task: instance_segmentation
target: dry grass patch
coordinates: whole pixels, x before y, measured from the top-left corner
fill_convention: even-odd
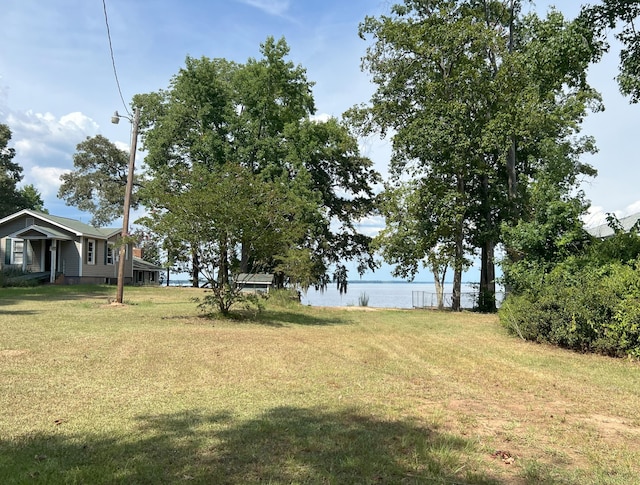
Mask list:
[[[496,483],[633,483],[640,474],[640,421],[640,366],[635,362],[576,354],[516,340],[503,333],[494,316],[394,310],[360,311],[292,305],[273,307],[254,319],[208,321],[200,317],[191,298],[202,291],[188,288],[126,288],[124,307],[110,307],[113,287],[67,288],[13,289],[0,297],[0,407],[0,483],[179,483]]]

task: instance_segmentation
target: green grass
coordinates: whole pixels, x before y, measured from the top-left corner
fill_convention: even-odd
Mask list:
[[[636,362],[572,353],[507,337],[494,316],[425,311],[377,310],[369,308],[327,309],[300,306],[284,299],[257,317],[238,320],[207,320],[200,317],[191,299],[202,291],[188,288],[125,288],[125,306],[110,305],[116,290],[111,287],[49,287],[0,289],[0,484],[39,483],[247,483],[396,484],[587,483],[620,484],[640,483],[640,365]]]

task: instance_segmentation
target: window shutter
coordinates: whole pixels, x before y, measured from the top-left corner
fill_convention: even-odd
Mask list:
[[[10,238],[6,238],[5,251],[5,264],[9,265],[10,263],[11,265],[11,242],[12,242]]]
[[[105,241],[104,248],[104,265],[107,265],[107,257],[108,245],[108,241]]]

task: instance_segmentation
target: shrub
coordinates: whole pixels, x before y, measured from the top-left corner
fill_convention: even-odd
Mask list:
[[[358,299],[359,306],[363,307],[367,307],[369,303],[369,297],[367,293],[365,292],[361,292]]]
[[[300,292],[293,288],[287,288],[285,289],[278,289],[272,290],[268,293],[267,297],[269,302],[274,305],[279,307],[283,307],[287,308],[295,305],[299,305],[301,298]]]
[[[213,283],[212,286],[202,298],[196,298],[192,299],[197,303],[200,310],[206,317],[213,317],[217,311],[224,316],[229,316],[232,308],[239,306],[247,310],[252,310],[258,313],[263,310],[264,304],[260,295],[242,292],[240,289],[231,284],[219,284]]]
[[[575,264],[579,261],[569,261],[558,266],[544,277],[539,286],[519,295],[510,295],[499,312],[501,322],[510,332],[528,340],[551,343],[563,347],[580,351],[591,351],[613,356],[629,355],[640,357],[640,276],[639,265],[630,266],[620,263],[611,263],[599,266]]]
[[[0,271],[0,287],[26,287],[35,286],[38,284],[36,281],[23,279],[18,278],[27,274],[30,272],[25,272],[20,268],[9,266],[3,268]]]

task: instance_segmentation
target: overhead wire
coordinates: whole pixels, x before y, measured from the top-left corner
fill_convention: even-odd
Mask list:
[[[107,33],[112,64],[114,74],[118,91],[123,105],[130,118],[132,115],[124,99],[121,88],[117,72],[115,58],[112,43],[106,5],[106,0],[102,0],[103,5],[104,15]]]

